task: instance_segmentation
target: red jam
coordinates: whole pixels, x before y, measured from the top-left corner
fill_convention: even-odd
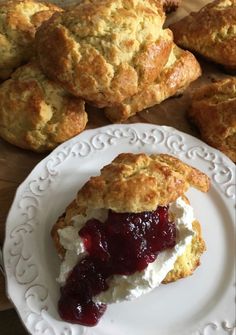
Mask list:
[[[176,231],[175,224],[168,219],[168,207],[158,207],[155,211],[138,213],[116,213],[110,210],[105,224],[95,219],[89,220],[79,232],[80,237],[82,238],[88,255],[78,262],[70,274],[65,284],[61,289],[61,296],[59,302],[59,311],[60,315],[63,320],[88,326],[95,326],[107,308],[105,304],[93,302],[93,297],[98,294],[108,289],[107,280],[110,276],[117,274],[125,275],[129,275],[135,272],[144,270],[148,265],[156,259],[159,252],[168,248],[174,247],[176,242]]]

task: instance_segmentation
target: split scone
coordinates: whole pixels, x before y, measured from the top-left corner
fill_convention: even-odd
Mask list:
[[[224,153],[236,163],[236,77],[231,77],[200,87],[193,93],[191,105],[188,111],[188,117],[199,129],[202,139],[211,145]]]
[[[50,150],[54,148],[59,144],[80,133],[85,128],[87,121],[87,113],[85,112],[84,101],[78,98],[73,97],[57,84],[47,79],[41,70],[36,61],[32,62],[20,67],[12,74],[11,78],[4,82],[0,86],[0,136],[7,141],[17,146],[39,152]]]
[[[195,80],[201,75],[201,68],[194,55],[187,51],[182,50],[173,43],[172,49],[167,63],[160,74],[154,82],[147,86],[141,91],[135,95],[126,99],[122,102],[105,109],[105,113],[111,122],[123,122],[136,113],[160,103],[170,97],[181,93]]]
[[[60,316],[67,321],[91,326],[96,324],[106,309],[106,304],[113,303],[136,298],[158,286],[163,281],[167,283],[190,275],[200,263],[200,257],[205,249],[205,244],[202,238],[200,224],[194,217],[193,210],[184,194],[191,185],[206,193],[209,188],[209,179],[205,174],[174,157],[166,154],[153,155],[125,153],[118,156],[108,165],[102,168],[100,176],[91,178],[79,191],[76,198],[68,207],[65,212],[54,225],[51,232],[58,254],[63,260],[58,281],[62,284],[61,295],[58,306]]]
[[[146,84],[154,81],[166,63],[171,49],[173,36],[170,30],[162,28],[165,18],[165,14],[160,1],[144,0],[86,0],[69,10],[55,15],[46,23],[41,26],[36,35],[36,43],[39,59],[44,72],[51,78],[61,84],[67,90],[73,94],[82,98],[98,107],[104,107],[119,102],[136,93]]]
[[[42,2],[34,0],[11,0],[0,3],[0,81],[9,78],[14,69],[26,62],[31,58],[34,52],[34,40],[36,29],[40,26],[42,22],[49,19],[55,11],[62,11],[58,7],[50,3]]]
[[[170,28],[174,34],[174,40],[177,45],[196,52],[210,60],[211,60],[224,66],[227,70],[234,71],[236,70],[236,34],[235,30],[236,22],[236,0],[216,0],[209,3],[198,12],[191,13],[186,17],[170,26]]]

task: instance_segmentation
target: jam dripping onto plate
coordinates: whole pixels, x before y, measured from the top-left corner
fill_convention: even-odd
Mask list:
[[[106,309],[106,305],[102,303],[93,302],[93,297],[98,294],[108,289],[107,280],[111,275],[130,275],[138,271],[144,270],[151,262],[155,261],[159,253],[168,248],[174,248],[176,241],[176,228],[174,223],[168,220],[168,206],[158,206],[155,211],[136,213],[117,213],[109,210],[107,220],[103,223],[96,219],[92,219],[86,222],[85,226],[78,232],[83,241],[87,254],[87,256],[78,262],[68,277],[66,283],[61,289],[61,296],[58,304],[60,316],[63,320],[88,326],[92,326],[96,325]]]

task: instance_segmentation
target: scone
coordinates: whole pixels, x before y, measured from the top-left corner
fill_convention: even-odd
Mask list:
[[[188,87],[190,83],[198,78],[201,74],[201,68],[195,57],[190,52],[179,49],[173,42],[172,50],[167,63],[160,74],[154,82],[143,88],[143,90],[135,95],[126,99],[122,103],[105,108],[105,113],[111,122],[123,122],[133,115],[142,110],[160,103],[170,97],[181,93]]]
[[[0,81],[8,78],[15,68],[16,68],[23,63],[27,62],[34,53],[34,40],[36,29],[40,26],[42,22],[50,18],[53,13],[57,11],[62,11],[58,7],[50,3],[47,3],[34,0],[11,0],[0,3]]]
[[[236,0],[216,0],[209,3],[198,12],[191,13],[186,17],[170,26],[170,27],[174,34],[174,40],[176,44],[187,49],[194,51],[210,60],[223,65],[228,70],[236,71],[236,35],[235,31],[236,21]]]
[[[65,212],[54,225],[51,232],[58,254],[63,260],[58,281],[62,284],[61,295],[58,306],[60,316],[67,321],[91,326],[96,324],[105,310],[108,304],[136,298],[148,292],[156,287],[162,282],[170,282],[190,275],[200,263],[200,257],[205,249],[205,244],[201,235],[200,225],[194,217],[193,209],[184,195],[190,185],[206,193],[209,188],[209,179],[205,174],[174,157],[166,154],[153,155],[125,153],[118,156],[108,165],[102,168],[100,176],[92,177],[79,191],[75,199],[68,207]]]
[[[35,61],[21,67],[16,70],[12,75],[12,77],[0,85],[0,136],[7,141],[19,147],[39,152],[50,150],[54,148],[59,144],[76,135],[82,131],[85,127],[87,122],[87,115],[85,111],[83,100],[71,96],[62,88],[57,84],[47,79]]]
[[[52,19],[41,26],[36,35],[36,42],[39,60],[44,71],[48,76],[59,83],[72,94],[83,98],[98,107],[104,107],[119,102],[136,93],[145,85],[155,80],[168,59],[172,44],[173,36],[170,30],[162,28],[165,17],[160,1],[144,0],[86,0],[67,11],[54,15]]]
[[[199,129],[202,139],[214,147],[220,150],[235,162],[236,162],[236,77],[229,77],[231,78],[224,79],[211,84],[205,85],[199,88],[193,93],[191,105],[188,111],[188,117]]]

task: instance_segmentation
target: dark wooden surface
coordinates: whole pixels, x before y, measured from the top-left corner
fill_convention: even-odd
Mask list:
[[[0,314],[0,334],[3,335],[27,335],[28,333],[20,321],[16,311],[13,309],[8,309],[10,310],[1,311]]]

